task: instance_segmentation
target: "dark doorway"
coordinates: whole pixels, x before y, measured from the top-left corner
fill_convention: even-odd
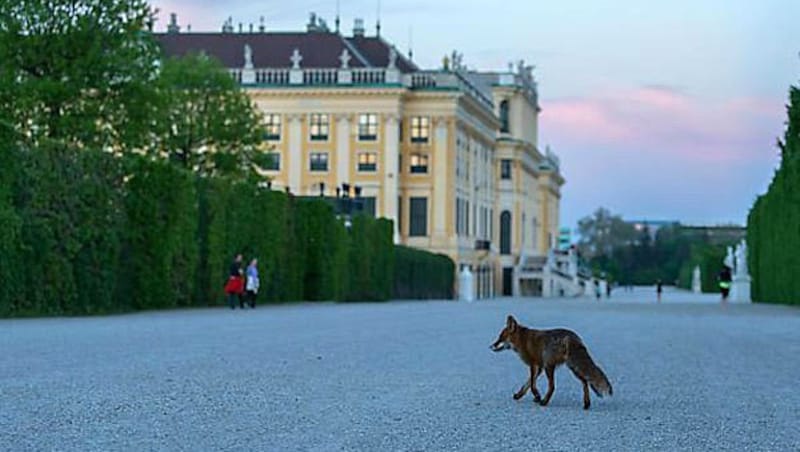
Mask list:
[[[513,267],[504,267],[502,277],[502,296],[513,296]]]

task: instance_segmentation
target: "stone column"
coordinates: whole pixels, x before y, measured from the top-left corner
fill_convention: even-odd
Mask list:
[[[302,145],[303,141],[302,130],[302,125],[303,115],[298,114],[288,115],[289,124],[288,137],[289,150],[288,151],[288,185],[293,194],[300,194],[301,184],[301,178],[303,170],[303,158]]]
[[[351,165],[350,154],[350,116],[345,114],[335,116],[337,130],[336,151],[336,158],[337,164],[336,168],[337,186],[339,186],[343,183],[351,183],[350,170]]]
[[[449,184],[448,171],[449,166],[447,157],[448,135],[448,124],[445,118],[441,117],[434,118],[435,131],[434,136],[434,152],[432,161],[433,169],[432,173],[433,181],[433,200],[431,212],[433,217],[433,221],[432,236],[440,240],[446,240],[446,214],[450,206],[447,205],[447,196]]]
[[[383,173],[384,177],[383,188],[383,207],[382,216],[394,222],[394,244],[400,243],[400,236],[397,227],[398,222],[397,213],[398,183],[399,185],[398,173],[399,139],[398,118],[395,114],[385,115],[384,132]]]

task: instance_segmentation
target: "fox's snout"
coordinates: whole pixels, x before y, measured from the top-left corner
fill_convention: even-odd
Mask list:
[[[490,344],[490,349],[495,352],[499,352],[510,348],[510,345],[506,342],[497,342],[491,345]]]

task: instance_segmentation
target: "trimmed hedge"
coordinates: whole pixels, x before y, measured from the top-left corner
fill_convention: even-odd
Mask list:
[[[453,294],[455,271],[455,265],[449,257],[441,254],[435,254],[420,250],[396,245],[395,250],[394,285],[394,299],[426,299],[430,298],[445,299],[453,299]]]
[[[392,245],[392,222],[361,215],[355,216],[348,227],[334,215],[332,206],[323,200],[297,199],[284,193],[261,188],[256,180],[238,181],[221,178],[201,178],[166,161],[155,161],[139,156],[119,157],[96,151],[65,151],[54,147],[35,151],[12,149],[0,150],[0,316],[53,315],[81,315],[151,309],[224,304],[223,288],[231,259],[236,253],[258,258],[262,284],[259,302],[334,300],[340,301],[385,300],[392,298],[451,298],[455,266],[448,257]]]
[[[752,276],[751,296],[754,301],[790,304],[800,304],[800,217],[800,88],[792,87],[790,91],[790,102],[787,108],[788,119],[784,138],[780,145],[782,157],[780,166],[777,170],[766,194],[759,196],[749,212],[747,230],[748,256],[749,269]]]

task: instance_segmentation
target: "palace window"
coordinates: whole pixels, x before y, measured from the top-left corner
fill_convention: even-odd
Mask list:
[[[422,116],[416,116],[411,118],[411,143],[428,143],[429,139],[430,131],[430,118]]]
[[[264,135],[264,140],[275,141],[279,141],[281,138],[281,114],[265,114],[264,119],[264,124],[265,128]]]
[[[411,154],[410,163],[410,173],[415,174],[422,174],[428,172],[428,154]]]
[[[500,254],[505,255],[511,254],[511,213],[508,211],[503,211],[500,216]]]
[[[358,136],[360,141],[374,141],[377,139],[378,127],[378,119],[377,114],[371,113],[367,114],[359,114],[358,131]]]
[[[409,236],[427,236],[427,197],[412,197],[409,199],[410,205],[410,213]]]
[[[328,153],[310,153],[310,171],[328,171]]]
[[[268,152],[266,155],[266,162],[265,170],[278,171],[280,170],[281,158],[281,154],[278,152]]]
[[[499,110],[499,117],[501,125],[500,126],[500,131],[504,133],[510,133],[509,124],[509,104],[508,100],[504,100],[500,103]]]
[[[325,114],[311,113],[309,120],[309,125],[310,139],[313,141],[327,141],[329,134],[329,115]]]
[[[375,172],[377,167],[377,153],[359,153],[358,156],[358,171],[363,172]]]
[[[500,161],[501,165],[501,179],[511,179],[512,160],[508,159],[503,159]]]

